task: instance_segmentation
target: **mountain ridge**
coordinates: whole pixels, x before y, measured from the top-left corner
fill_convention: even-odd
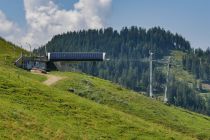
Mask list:
[[[208,69],[210,66],[210,62],[208,57],[208,50],[203,52],[198,49],[193,49],[190,44],[190,42],[180,35],[176,33],[174,34],[159,27],[155,27],[147,30],[140,27],[131,26],[133,27],[125,27],[118,31],[114,30],[113,28],[99,29],[94,29],[64,33],[56,36],[43,47],[36,50],[40,53],[44,53],[45,46],[49,52],[55,52],[53,51],[63,52],[67,51],[72,52],[78,51],[83,52],[92,52],[97,51],[106,52],[110,61],[106,61],[102,63],[82,62],[77,64],[73,63],[62,63],[63,71],[76,70],[95,76],[112,81],[135,91],[147,93],[148,97],[149,89],[150,69],[148,60],[150,51],[153,52],[153,89],[154,97],[158,98],[164,94],[166,82],[166,74],[165,66],[168,62],[167,57],[172,56],[175,51],[179,52],[180,58],[170,62],[172,67],[178,65],[179,69],[176,69],[188,74],[191,78],[195,75],[202,75],[196,77],[197,81],[193,81],[190,86],[189,81],[179,80],[180,77],[176,75],[177,71],[170,73],[168,85],[168,102],[177,106],[181,106],[190,110],[205,114],[209,114],[210,106],[210,100],[206,102],[210,97],[204,98],[200,94],[202,89],[197,87],[197,85],[203,85],[202,81],[197,78],[203,78],[210,82],[209,76],[210,72]],[[205,63],[199,64],[199,59],[205,60]],[[206,57],[198,58],[201,54],[205,54]],[[160,65],[159,61],[165,63]],[[188,55],[193,57],[184,57]],[[196,55],[192,54],[196,53]]]
[[[197,139],[209,139],[210,118],[209,117],[171,106],[167,106],[160,102],[149,98],[124,88],[109,81],[101,79],[81,73],[76,73],[50,72],[54,75],[67,76],[68,78],[60,81],[54,85],[49,87],[41,83],[47,79],[40,75],[36,75],[21,69],[15,67],[12,63],[22,50],[10,44],[6,46],[1,47],[6,43],[0,39],[0,50],[5,50],[0,52],[0,81],[0,138],[3,139],[28,139],[32,138],[37,139],[123,139]],[[69,88],[74,88],[76,92],[68,91]],[[124,109],[129,103],[129,107],[126,112]],[[7,56],[7,60],[5,64],[4,56]],[[101,99],[101,103],[98,101],[93,99]],[[16,53],[13,52],[13,46],[16,50]],[[165,122],[162,117],[167,117]],[[88,95],[93,98],[90,99]]]

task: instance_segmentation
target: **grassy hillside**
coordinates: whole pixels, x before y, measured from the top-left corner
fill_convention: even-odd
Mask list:
[[[167,106],[159,102],[148,98],[134,92],[125,89],[110,82],[86,75],[77,73],[67,73],[53,72],[52,74],[66,77],[54,86],[45,86],[42,82],[46,80],[46,77],[32,74],[26,71],[14,67],[12,63],[16,57],[20,54],[21,50],[0,39],[0,127],[0,139],[85,139],[83,140],[91,139],[149,139],[210,139],[210,118],[205,116],[194,113],[182,109]],[[69,89],[75,92],[67,91]]]
[[[108,81],[102,80],[101,79],[77,73],[55,73],[55,74],[68,77],[63,81],[58,82],[55,86],[59,89],[63,89],[65,92],[69,89],[74,90],[74,94],[78,95],[96,102],[96,103],[108,106],[109,107],[114,108],[123,112],[142,119],[148,122],[154,123],[162,126],[172,131],[180,132],[194,137],[201,138],[210,138],[210,126],[209,121],[210,123],[210,118],[206,116],[201,115],[182,109],[172,106],[168,106],[158,101],[153,100],[146,97],[142,95],[129,90],[123,88]]]

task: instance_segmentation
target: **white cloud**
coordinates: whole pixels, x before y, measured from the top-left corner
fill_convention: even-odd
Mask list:
[[[78,2],[74,4],[74,9],[70,10],[60,9],[55,3],[53,0],[24,0],[24,4],[26,13],[26,19],[28,27],[27,33],[26,33],[25,37],[22,38],[22,42],[28,42],[32,44],[43,44],[50,40],[54,35],[69,31],[84,29],[93,28],[99,28],[104,27],[107,13],[109,12],[109,9],[111,4],[111,0],[81,0]]]
[[[4,14],[0,10],[0,35],[11,41],[17,42],[17,40],[21,41],[23,45],[27,43],[26,42],[30,43],[33,47],[37,47],[38,45],[42,45],[46,43],[55,35],[70,31],[93,28],[101,28],[105,26],[108,13],[109,13],[112,0],[80,0],[74,4],[74,8],[69,10],[62,9],[54,2],[57,0],[23,0],[25,9],[25,16],[27,23],[27,27],[20,32],[20,28],[14,23],[8,20]]]
[[[16,24],[9,20],[7,18],[4,13],[0,10],[0,36],[2,36],[8,39],[9,40],[14,41],[15,39],[14,35],[15,36],[18,35],[20,32],[20,30]]]

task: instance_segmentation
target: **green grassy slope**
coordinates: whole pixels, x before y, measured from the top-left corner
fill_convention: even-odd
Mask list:
[[[1,102],[0,109],[0,139],[27,139],[31,138],[38,139],[47,139],[51,138],[58,139],[115,139],[124,139],[155,138],[159,139],[164,138],[183,138],[190,139],[190,138],[177,132],[167,130],[161,126],[147,122],[142,119],[122,112],[105,106],[100,105],[77,96],[48,87],[44,86],[39,82],[35,80],[22,75],[18,78],[15,73],[10,72],[13,78],[7,80],[6,73],[2,73],[6,76],[1,75],[0,102]]]
[[[182,57],[186,54],[180,51],[173,51],[171,54],[172,58],[172,62],[173,66],[171,70],[171,72],[175,75],[178,80],[187,82],[192,84],[196,82],[196,78],[191,74],[187,71],[183,69],[182,62]]]
[[[14,67],[12,63],[20,53],[20,49],[15,48],[15,52],[13,46],[0,39],[0,126],[0,139],[87,139],[172,139],[206,139],[210,138],[209,130],[210,126],[210,118],[180,109],[166,106],[159,102],[152,100],[128,90],[122,88],[107,81],[81,74],[75,73],[62,73],[56,72],[53,74],[67,77],[66,79],[51,87],[41,84],[46,78],[42,76],[32,74],[26,71]],[[76,95],[65,90],[69,88],[74,88]]]
[[[58,82],[55,86],[59,89],[67,90],[70,89],[75,89],[74,94],[78,95],[85,98],[92,100],[99,104],[106,105],[109,107],[114,108],[123,112],[142,119],[148,122],[154,123],[162,126],[167,129],[189,135],[194,137],[201,138],[199,137],[206,138],[210,138],[210,118],[206,116],[198,114],[182,109],[172,106],[168,106],[158,101],[151,99],[139,94],[123,88],[108,81],[102,80],[101,79],[77,73],[61,73],[57,72],[54,74],[69,77],[63,81]]]

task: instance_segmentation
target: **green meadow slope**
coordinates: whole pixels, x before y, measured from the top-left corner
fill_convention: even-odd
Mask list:
[[[59,82],[55,85],[58,89],[62,89],[65,91],[69,90],[74,92],[74,94],[93,101],[99,104],[107,106],[131,115],[142,119],[148,122],[163,126],[165,128],[171,131],[180,132],[180,133],[195,137],[199,139],[210,139],[210,118],[206,116],[195,113],[173,106],[168,106],[158,101],[151,99],[140,94],[123,88],[111,82],[94,77],[83,74],[77,73],[66,73],[54,72],[54,74],[67,77],[69,77],[64,80]]]
[[[160,102],[156,101],[134,92],[121,87],[108,81],[78,73],[70,73],[52,72],[51,74],[66,78],[53,85],[48,87],[42,83],[46,80],[45,76],[31,74],[31,73],[17,68],[11,63],[16,59],[22,50],[0,39],[0,139],[86,139],[134,139],[179,139],[210,139],[210,118],[206,116],[201,115],[182,109],[171,106],[167,106]],[[71,88],[71,92],[67,91]]]

